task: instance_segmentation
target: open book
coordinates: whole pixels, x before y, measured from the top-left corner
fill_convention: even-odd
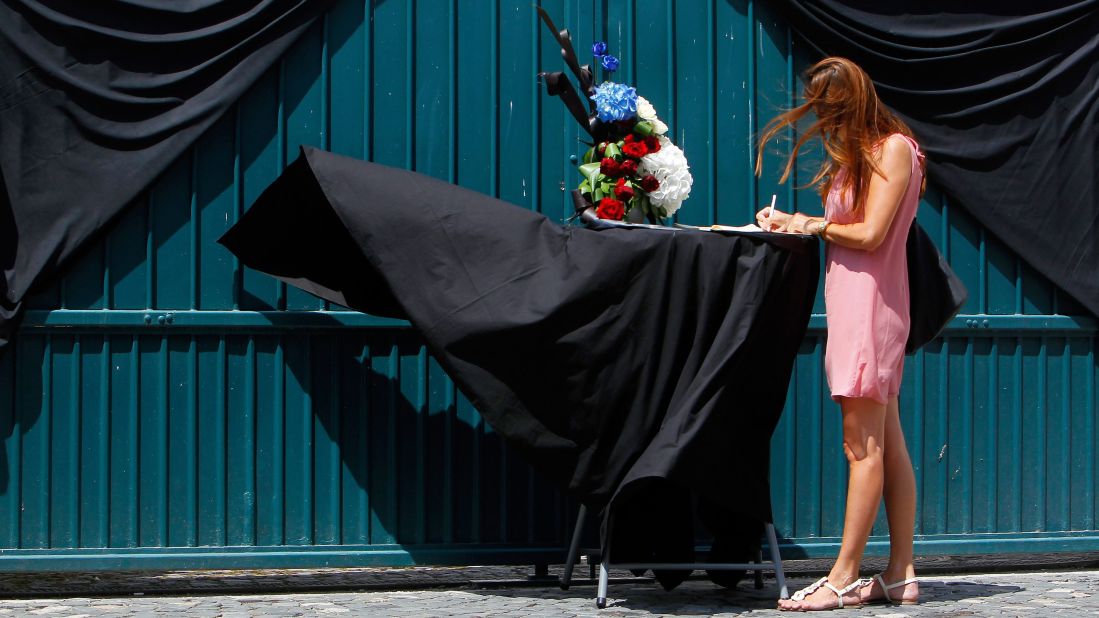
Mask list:
[[[709,226],[692,226],[681,224],[676,224],[679,227],[694,229],[705,231],[728,232],[762,232],[765,230],[753,223],[741,226],[732,226],[716,224]]]

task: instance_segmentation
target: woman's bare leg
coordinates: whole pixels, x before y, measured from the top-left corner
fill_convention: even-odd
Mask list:
[[[858,579],[862,556],[881,501],[884,481],[885,423],[887,406],[865,398],[843,398],[841,404],[843,418],[844,448],[849,464],[849,478],[843,536],[839,556],[827,578],[830,584],[841,589]],[[810,609],[833,606],[835,602],[835,593],[822,588],[805,598],[802,602],[780,601],[781,607]],[[844,599],[846,604],[859,598],[857,589]]]
[[[898,400],[894,396],[887,405],[885,424],[884,483],[883,491],[890,535],[890,560],[883,577],[888,584],[914,577],[913,552],[913,540],[916,505],[916,490],[914,473],[900,422]]]

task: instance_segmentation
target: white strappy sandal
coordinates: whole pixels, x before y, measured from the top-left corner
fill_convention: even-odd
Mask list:
[[[896,605],[913,605],[918,604],[918,598],[914,599],[907,599],[901,598],[895,599],[890,595],[890,591],[896,588],[903,587],[913,583],[918,583],[918,578],[914,577],[890,584],[886,584],[881,574],[875,574],[872,580],[864,580],[869,584],[876,582],[882,588],[883,596],[879,598],[869,598],[861,601],[866,604],[873,604],[886,603]]]
[[[823,577],[812,584],[794,593],[789,599],[796,602],[801,602],[809,595],[813,593],[822,587],[826,588],[836,594],[837,598],[837,606],[833,607],[824,607],[817,609],[800,609],[779,607],[785,611],[826,611],[834,609],[855,608],[861,606],[861,601],[851,604],[845,605],[843,595],[847,594],[856,589],[866,584],[868,580],[858,579],[842,589],[837,588],[828,581],[827,577]]]

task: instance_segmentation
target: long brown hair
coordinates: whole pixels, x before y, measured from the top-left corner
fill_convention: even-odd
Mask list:
[[[797,122],[812,112],[817,120],[799,136],[789,155],[780,182],[784,182],[789,178],[799,152],[806,142],[816,137],[820,137],[828,157],[807,186],[816,186],[823,201],[836,180],[839,169],[846,168],[847,172],[841,180],[840,190],[844,192],[855,191],[854,210],[864,207],[873,173],[884,174],[876,162],[874,147],[890,134],[899,133],[914,139],[911,129],[881,102],[868,75],[852,61],[841,57],[827,57],[810,67],[805,74],[804,103],[772,119],[763,131],[759,142],[755,170],[757,177],[762,171],[764,145],[786,127],[796,128]]]

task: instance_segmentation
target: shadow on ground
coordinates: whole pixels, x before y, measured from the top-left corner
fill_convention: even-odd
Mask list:
[[[761,590],[755,589],[750,580],[742,582],[734,589],[727,589],[703,580],[691,580],[667,593],[654,582],[650,584],[630,583],[609,586],[606,611],[614,615],[614,610],[660,615],[700,615],[754,613],[758,610],[775,609],[778,597],[778,589],[773,579],[768,579]],[[959,601],[981,599],[1022,592],[1025,588],[1015,585],[1002,585],[965,581],[948,581],[929,579],[921,582],[921,606],[947,608]],[[567,591],[546,588],[530,589],[517,588],[474,590],[475,594],[513,598],[529,598],[532,604],[567,605],[570,610],[596,609],[595,603],[596,589],[594,585],[575,585]],[[788,581],[791,592],[811,583],[813,579],[799,577]],[[870,606],[862,612],[880,610],[884,613],[896,613],[896,608],[889,606]],[[960,608],[957,613],[953,615],[966,615]],[[578,609],[577,602],[584,603]]]

